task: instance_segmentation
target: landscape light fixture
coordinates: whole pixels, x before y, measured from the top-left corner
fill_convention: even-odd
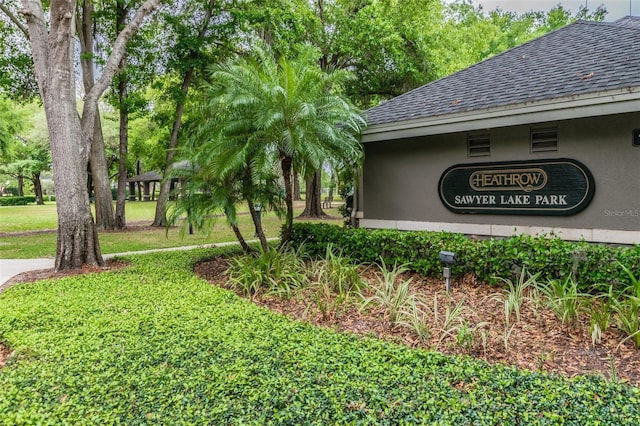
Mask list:
[[[440,251],[439,254],[441,262],[445,265],[443,268],[443,275],[445,279],[446,287],[446,291],[449,292],[450,288],[450,282],[451,270],[449,266],[450,265],[456,262],[456,255],[454,252],[446,251]]]

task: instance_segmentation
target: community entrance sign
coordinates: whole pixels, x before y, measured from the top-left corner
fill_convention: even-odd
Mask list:
[[[447,169],[442,175],[439,182],[439,194],[442,201],[449,210],[459,213],[553,215],[572,215],[584,209],[590,202],[594,194],[595,186],[592,174],[581,162],[569,159],[550,159],[548,160],[463,164],[455,165]]]

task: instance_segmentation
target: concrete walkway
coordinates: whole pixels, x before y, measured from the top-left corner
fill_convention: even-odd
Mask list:
[[[36,259],[0,259],[0,285],[4,284],[7,281],[14,276],[24,272],[45,269],[50,269],[54,267],[55,258],[38,258]]]
[[[35,259],[0,259],[0,286],[16,275],[25,272],[55,268],[55,258],[37,258]],[[104,254],[103,257],[106,260],[115,257],[119,257],[140,254],[171,251],[219,247],[233,245],[238,245],[237,241],[211,244],[175,247],[127,252],[112,254]],[[273,241],[279,238],[268,238],[267,241]],[[252,243],[257,242],[257,240],[251,240],[246,243]]]

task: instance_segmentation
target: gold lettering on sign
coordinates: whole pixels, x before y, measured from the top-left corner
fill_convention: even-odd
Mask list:
[[[548,178],[546,172],[539,168],[529,168],[527,169],[484,170],[473,172],[469,179],[469,183],[472,189],[476,191],[507,191],[516,190],[528,192],[541,189],[546,186]]]

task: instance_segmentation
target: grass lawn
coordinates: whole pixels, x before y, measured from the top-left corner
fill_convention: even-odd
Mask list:
[[[291,321],[193,276],[193,262],[216,253],[210,250],[136,256],[128,269],[15,286],[0,294],[0,338],[14,353],[0,373],[0,423],[7,424],[358,424],[395,424],[598,424],[637,425],[640,420],[640,389],[587,377],[569,379],[490,365],[464,357],[448,357],[429,351],[412,349],[371,338],[361,338]]]
[[[182,234],[178,228],[171,228],[168,234],[162,229],[144,227],[131,232],[99,232],[99,240],[103,254],[117,253],[149,249],[217,243],[236,240],[232,231],[226,224],[224,218],[220,218],[208,235],[197,232],[191,236],[187,233]],[[22,206],[0,207],[0,233],[20,232],[51,229],[55,229],[57,225],[56,220],[55,204],[47,204],[43,206],[30,205]],[[56,246],[56,233],[7,235],[0,237],[0,258],[6,259],[54,257]],[[126,216],[129,223],[137,222],[152,223],[155,212],[155,202],[133,202],[127,204]],[[267,237],[278,237],[282,222],[273,214],[263,214],[263,224]],[[246,239],[253,239],[254,228],[249,215],[240,215],[239,219],[242,232]],[[336,207],[325,211],[330,215],[340,217]],[[301,213],[302,206],[297,207],[295,214]],[[334,223],[340,223],[339,219],[334,221]]]

